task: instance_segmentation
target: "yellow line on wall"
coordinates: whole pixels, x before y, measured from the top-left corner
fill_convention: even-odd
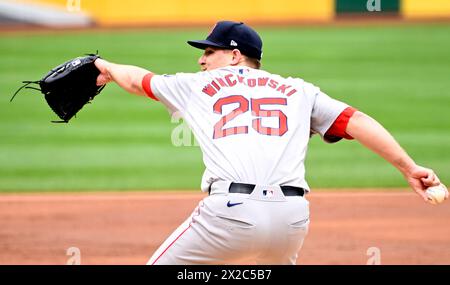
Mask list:
[[[405,19],[422,19],[445,18],[450,18],[450,1],[448,0],[402,0],[401,7],[401,13]]]
[[[21,1],[57,5],[63,8],[68,6],[79,5],[82,11],[92,16],[96,22],[103,26],[120,25],[150,25],[154,24],[163,25],[173,25],[178,23],[189,24],[210,24],[222,19],[233,20],[238,20],[246,22],[267,22],[278,23],[304,21],[325,22],[334,19],[334,0],[246,0],[236,1],[232,0],[226,1],[196,0],[168,0],[162,1],[148,0],[27,0]]]

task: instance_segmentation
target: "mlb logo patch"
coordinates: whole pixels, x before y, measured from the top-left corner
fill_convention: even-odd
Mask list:
[[[263,194],[264,196],[269,198],[273,196],[274,195],[274,191],[272,190],[263,190]]]

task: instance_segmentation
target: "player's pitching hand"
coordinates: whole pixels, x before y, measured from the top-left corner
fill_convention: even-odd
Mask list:
[[[423,167],[417,165],[412,169],[406,174],[405,173],[405,178],[414,191],[426,201],[428,201],[428,198],[425,192],[427,188],[432,186],[436,186],[440,184],[440,180],[434,172],[433,170]],[[447,195],[446,199],[449,197]]]
[[[97,85],[100,86],[108,83],[112,81],[112,79],[109,72],[108,73],[108,68],[109,62],[103,59],[99,58],[94,62],[94,63],[97,68],[99,69],[100,73],[98,77],[97,78]]]

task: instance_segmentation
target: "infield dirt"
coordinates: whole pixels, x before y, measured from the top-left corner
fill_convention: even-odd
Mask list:
[[[65,253],[69,247],[79,247],[81,254],[81,264],[145,264],[156,249],[173,230],[186,219],[197,204],[206,195],[196,192],[140,192],[136,193],[32,194],[4,194],[0,196],[0,264],[66,264],[70,257]],[[438,206],[426,204],[413,193],[405,192],[390,192],[386,191],[360,192],[352,192],[341,190],[330,192],[313,192],[307,196],[311,209],[311,226],[297,264],[365,264],[373,257],[372,252],[367,253],[368,249],[374,247],[379,250],[381,264],[450,264],[450,201]]]

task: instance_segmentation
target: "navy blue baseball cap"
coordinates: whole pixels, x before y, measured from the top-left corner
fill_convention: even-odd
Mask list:
[[[225,21],[221,21],[216,23],[212,30],[205,40],[189,40],[187,43],[194,47],[201,49],[205,49],[208,47],[214,47],[226,49],[238,49],[244,55],[260,60],[262,56],[262,41],[257,32],[242,22]]]

